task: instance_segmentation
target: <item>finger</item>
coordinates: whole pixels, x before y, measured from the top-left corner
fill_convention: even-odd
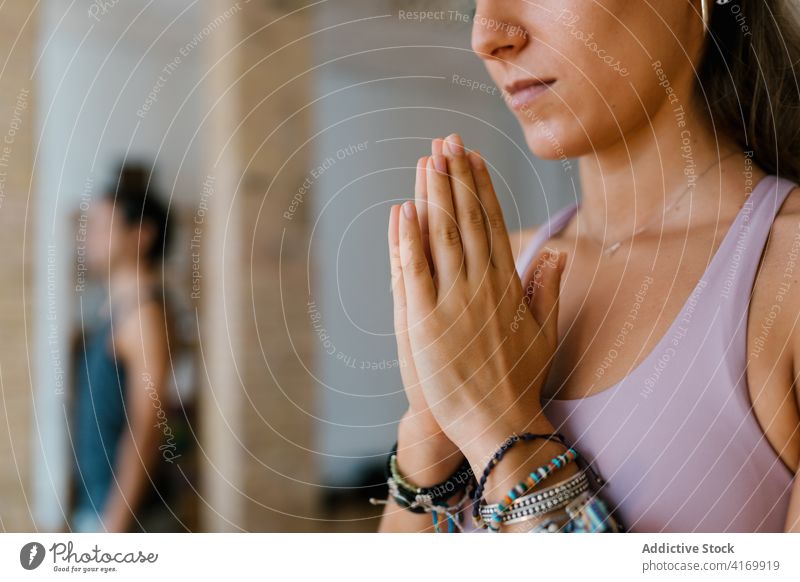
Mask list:
[[[566,263],[566,253],[546,248],[527,269],[524,280],[525,284],[526,296],[529,301],[530,310],[534,319],[539,325],[548,340],[555,343],[558,341],[558,314],[562,274]]]
[[[443,146],[444,140],[441,138],[435,138],[432,142],[431,153],[433,156],[438,155],[443,155]]]
[[[458,134],[452,134],[446,138],[444,145],[444,151],[447,161],[452,195],[456,218],[461,236],[465,267],[467,275],[477,279],[485,277],[490,258],[486,230],[481,202],[478,197],[471,166],[465,151],[463,142]]]
[[[433,138],[431,145],[431,156],[443,156],[444,140],[441,138]],[[428,245],[427,250],[431,259],[432,271],[434,274],[434,281],[436,281],[435,265],[433,261],[432,254],[430,247],[430,232],[429,225],[426,224],[427,230],[427,241]],[[426,158],[425,167],[426,184],[425,189],[426,197],[427,199],[427,176],[428,160],[432,159],[430,156]],[[423,236],[425,236],[425,230],[423,230]],[[427,223],[427,211],[426,213],[426,223]]]
[[[500,204],[495,191],[484,159],[478,150],[468,154],[479,199],[485,214],[485,219],[491,263],[497,268],[503,272],[509,273],[515,271],[515,264],[508,233]]]
[[[400,254],[399,225],[400,205],[393,205],[390,210],[389,229],[388,233],[392,282],[394,325],[401,374],[405,386],[409,387],[417,382],[413,379],[407,374],[411,369],[409,360],[411,353],[407,321],[407,305]]]
[[[415,202],[421,234],[426,255],[432,274],[434,271],[433,266],[434,266],[429,243],[428,214],[427,185],[427,180],[426,169],[428,156],[423,156],[418,160],[416,169],[415,192]]]
[[[438,288],[447,290],[463,273],[463,252],[461,244],[461,237],[455,215],[449,177],[447,173],[447,162],[445,156],[436,154],[430,158],[426,169],[427,177],[428,209],[429,240],[437,281]]]
[[[388,236],[393,299],[395,332],[398,334],[406,332],[407,326],[405,318],[399,316],[405,314],[406,306],[406,301],[400,251],[399,228],[399,217],[400,205],[392,205],[390,213]]]
[[[436,304],[436,292],[422,245],[418,221],[414,203],[409,201],[404,203],[401,208],[399,226],[400,253],[401,265],[407,308],[407,322],[411,326],[414,321],[420,321]]]

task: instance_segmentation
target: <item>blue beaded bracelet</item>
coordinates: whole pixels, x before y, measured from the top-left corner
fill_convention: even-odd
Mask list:
[[[523,495],[530,489],[551,475],[571,462],[577,459],[578,454],[573,448],[569,448],[566,452],[555,457],[548,463],[538,468],[529,474],[525,481],[522,481],[510,490],[500,503],[497,504],[497,508],[487,525],[491,533],[499,533],[502,523],[502,517],[511,507],[514,500]]]
[[[473,490],[472,497],[472,516],[475,524],[481,525],[483,521],[480,515],[480,503],[482,498],[486,483],[491,472],[509,450],[519,441],[530,441],[539,439],[558,442],[568,448],[565,437],[559,433],[547,434],[534,434],[525,432],[519,435],[514,434],[508,437],[497,451],[496,451],[484,470],[477,487]]]

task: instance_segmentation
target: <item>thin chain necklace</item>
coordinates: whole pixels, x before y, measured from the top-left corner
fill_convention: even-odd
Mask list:
[[[658,216],[656,216],[637,229],[630,235],[611,244],[602,248],[602,254],[606,256],[610,256],[625,242],[635,237],[642,232],[653,223]],[[695,181],[695,183],[699,182],[703,177],[715,167],[721,164],[723,161],[740,152],[734,151],[716,161],[699,175]],[[668,205],[662,212],[660,216],[663,218],[669,210],[670,210],[692,189],[692,185],[681,192],[681,194]]]

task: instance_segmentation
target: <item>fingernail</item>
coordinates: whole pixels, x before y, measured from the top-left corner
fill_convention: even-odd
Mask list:
[[[454,133],[447,137],[445,143],[447,148],[450,155],[459,157],[464,154],[464,147],[463,142],[458,134]]]
[[[418,182],[425,180],[425,176],[427,163],[427,157],[421,157],[418,161],[416,167],[415,178]]]
[[[437,171],[441,173],[446,173],[447,169],[446,160],[443,155],[433,155],[433,160],[434,166]]]
[[[403,205],[403,209],[405,217],[409,219],[414,219],[415,210],[414,203],[410,201],[406,201]]]

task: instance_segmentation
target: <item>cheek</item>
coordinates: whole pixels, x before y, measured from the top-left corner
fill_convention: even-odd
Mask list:
[[[602,149],[618,141],[625,130],[623,126],[644,120],[644,114],[638,116],[630,109],[630,101],[622,100],[617,101],[613,95],[591,96],[584,92],[585,97],[572,100],[568,94],[562,99],[554,94],[551,104],[543,108],[538,117],[526,119],[523,113],[523,130],[528,146],[537,157],[550,160],[579,157],[592,151]]]
[[[103,233],[95,232],[87,236],[87,242],[86,246],[88,259],[91,264],[95,266],[101,266],[106,263],[107,263],[109,255],[109,240],[107,236],[103,236]]]
[[[544,158],[577,157],[617,142],[630,132],[647,123],[666,103],[666,94],[659,85],[652,64],[661,55],[681,55],[682,51],[672,23],[665,24],[655,17],[652,7],[623,0],[605,0],[603,8],[593,3],[579,2],[564,2],[564,8],[553,11],[554,16],[543,31],[542,44],[532,48],[528,58],[532,63],[535,48],[540,61],[551,64],[553,74],[558,80],[549,97],[533,107],[532,115],[519,115],[529,146],[536,155]],[[675,67],[675,83],[683,86],[684,75],[676,73],[681,68]],[[691,72],[691,64],[686,60],[685,68]],[[676,58],[665,56],[666,61]]]
[[[107,266],[108,261],[113,259],[119,256],[120,250],[124,245],[120,240],[121,232],[118,231],[118,226],[107,220],[99,220],[94,227],[90,226],[87,236],[87,254],[91,262],[96,265],[103,266]]]
[[[106,252],[107,240],[107,228],[98,220],[90,221],[87,231],[86,244],[87,253],[90,259],[95,260]]]
[[[523,124],[523,130],[528,146],[537,157],[549,160],[575,158],[597,151],[611,147],[630,136],[635,129],[643,127],[650,122],[649,114],[637,98],[615,100],[613,95],[606,95],[605,100],[599,97],[583,99],[573,103],[564,103],[556,107],[535,122]],[[660,105],[660,100],[655,105],[656,110]]]
[[[667,103],[666,93],[658,84],[649,60],[631,50],[622,66],[617,60],[602,59],[603,54],[575,55],[569,71],[560,77],[551,94],[533,112],[519,114],[528,144],[534,154],[545,159],[557,159],[565,157],[577,157],[612,145],[647,123]],[[574,61],[582,59],[580,65]]]

